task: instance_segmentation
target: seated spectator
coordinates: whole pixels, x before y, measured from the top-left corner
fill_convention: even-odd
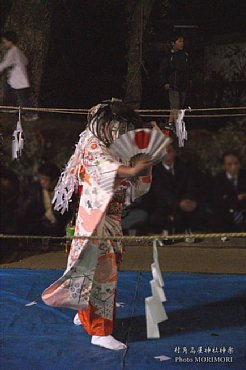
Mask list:
[[[126,235],[144,235],[146,232],[146,227],[148,219],[148,213],[143,207],[141,203],[141,198],[139,198],[132,203],[128,205],[123,209],[122,216],[122,226],[123,234]]]
[[[171,143],[167,149],[167,153],[162,162],[153,168],[153,175],[151,188],[149,194],[146,195],[144,201],[146,206],[149,211],[150,224],[151,232],[160,233],[164,230],[173,231],[177,233],[186,231],[200,230],[204,228],[207,222],[205,213],[199,203],[195,179],[190,167],[184,163],[178,158],[176,158],[176,151],[174,145]]]
[[[220,174],[216,176],[214,183],[214,192],[215,218],[215,230],[223,232],[228,231],[246,231],[246,171],[241,168],[240,159],[237,153],[228,150],[223,156],[222,160],[223,170]]]
[[[71,211],[67,212],[63,215],[53,210],[52,205],[52,201],[54,193],[54,189],[57,183],[60,173],[59,168],[55,165],[50,163],[46,163],[39,168],[38,172],[39,180],[31,185],[25,198],[24,198],[21,210],[23,221],[22,227],[23,229],[23,233],[30,235],[39,235],[62,236],[65,234],[65,227],[71,217]]]

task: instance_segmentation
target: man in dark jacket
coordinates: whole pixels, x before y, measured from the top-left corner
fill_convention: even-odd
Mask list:
[[[152,232],[156,233],[160,233],[164,230],[179,232],[183,232],[190,229],[195,230],[201,229],[205,224],[198,201],[198,197],[196,189],[196,182],[189,167],[176,157],[176,151],[173,145],[170,145],[167,150],[167,154],[162,162],[153,168],[153,173],[151,189],[148,195],[146,195],[144,202],[149,212],[150,220],[150,227]]]
[[[39,235],[62,236],[65,234],[65,228],[67,223],[71,217],[71,210],[63,215],[53,210],[52,201],[54,193],[54,189],[57,183],[60,173],[59,167],[51,163],[46,163],[39,168],[38,173],[39,180],[33,183],[30,187],[27,194],[23,200],[21,210],[23,222],[22,226],[24,234],[33,235]]]
[[[214,189],[215,219],[214,225],[216,231],[226,232],[227,231],[246,231],[246,172],[241,167],[240,160],[238,154],[232,151],[224,153],[222,160],[223,164],[223,171],[215,179]]]
[[[189,76],[189,58],[188,53],[183,50],[184,46],[184,38],[179,33],[175,32],[171,40],[171,45],[172,47],[166,58],[162,61],[160,69],[160,74],[161,86],[168,91],[171,113],[170,112],[169,123],[171,128],[173,124],[176,121],[177,117],[178,110],[183,109],[185,102],[187,90],[190,83]]]

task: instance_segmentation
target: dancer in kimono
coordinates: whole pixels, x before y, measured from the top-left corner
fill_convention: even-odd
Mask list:
[[[121,224],[121,213],[125,199],[125,194],[130,182],[135,181],[142,190],[142,194],[148,190],[150,185],[149,177],[136,177],[151,168],[152,163],[148,160],[140,160],[133,167],[125,166],[110,154],[109,146],[117,137],[131,129],[139,128],[139,117],[133,110],[121,102],[112,100],[93,107],[88,114],[88,122],[86,130],[81,134],[79,142],[63,173],[57,186],[54,200],[56,204],[56,209],[63,213],[67,208],[69,200],[77,186],[82,185],[82,189],[75,228],[75,236],[93,236],[93,239],[73,239],[66,270],[62,276],[42,293],[42,299],[48,306],[69,307],[79,311],[74,320],[80,321],[89,335],[93,337],[90,343],[113,350],[125,349],[126,345],[118,341],[111,335],[114,327],[117,277],[117,266],[122,259],[123,243],[106,239],[110,236],[122,235]],[[97,237],[105,237],[105,240],[98,240]]]

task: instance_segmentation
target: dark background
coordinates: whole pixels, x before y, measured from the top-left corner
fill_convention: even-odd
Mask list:
[[[127,59],[128,37],[126,6],[126,0],[85,0],[81,1],[73,0],[61,0],[56,2],[49,43],[49,50],[41,87],[40,106],[71,107],[89,107],[101,100],[113,97],[124,98],[125,90],[125,80],[127,69]],[[143,86],[142,107],[168,107],[168,103],[165,95],[158,84],[159,63],[167,48],[169,39],[175,24],[198,25],[196,29],[182,29],[186,40],[186,48],[190,55],[192,66],[192,78],[195,82],[193,89],[188,97],[194,107],[202,105],[200,95],[194,92],[196,86],[196,80],[201,79],[201,73],[203,69],[203,54],[204,46],[211,44],[218,35],[223,35],[224,40],[245,41],[246,37],[246,2],[238,0],[219,0],[215,1],[207,0],[191,0],[187,1],[177,0],[169,1],[169,7],[167,13],[163,12],[165,0],[157,0],[154,5],[144,37],[144,62],[148,73],[143,72]],[[1,0],[2,26],[7,16],[11,6],[11,0]]]
[[[88,1],[62,1],[56,9],[53,20],[50,47],[42,89],[42,97],[44,105],[75,107],[88,107],[103,99],[113,97],[124,97],[125,79],[127,68],[127,51],[128,37],[125,6],[125,0],[116,0]],[[191,57],[194,74],[203,68],[203,47],[213,41],[214,36],[227,33],[228,41],[233,33],[241,33],[243,38],[243,26],[245,26],[245,2],[228,0],[211,1],[207,0],[199,1],[195,0],[183,1],[170,1],[170,8],[167,14],[162,14],[162,1],[156,1],[152,11],[145,38],[144,58],[147,70],[147,76],[143,71],[143,89],[142,106],[149,107],[163,106],[163,94],[158,83],[159,62],[164,52],[175,24],[193,24],[198,25],[198,29],[184,29],[183,32],[186,37],[186,45]],[[193,106],[198,104],[192,97]]]

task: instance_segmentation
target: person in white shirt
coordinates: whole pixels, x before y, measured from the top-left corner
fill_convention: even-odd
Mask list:
[[[4,84],[4,91],[3,104],[6,106],[14,106],[16,102],[16,98],[20,106],[27,107],[31,106],[29,95],[30,85],[27,72],[27,67],[28,61],[24,54],[16,45],[17,41],[17,37],[16,33],[12,31],[8,31],[3,34],[2,42],[4,47],[7,51],[0,65],[0,73],[7,70],[7,78]],[[26,113],[23,118],[30,121],[32,120],[36,120],[39,116],[35,113]]]

